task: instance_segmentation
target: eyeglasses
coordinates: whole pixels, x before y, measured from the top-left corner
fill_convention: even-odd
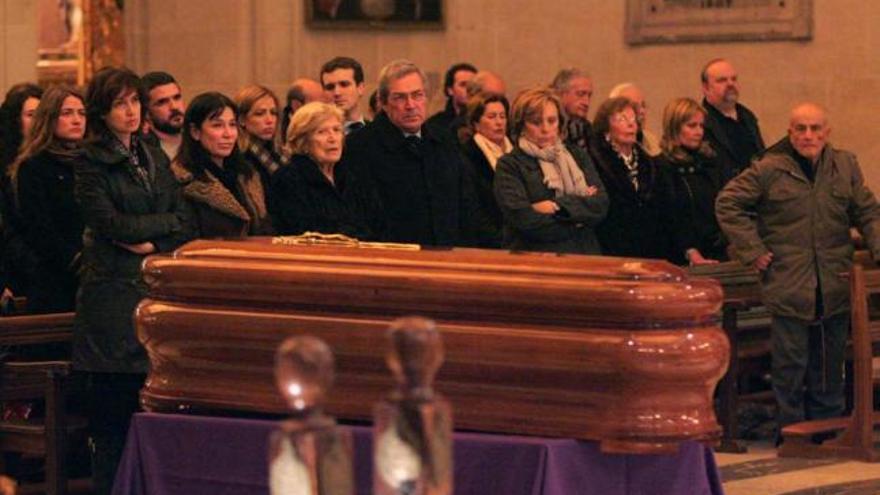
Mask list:
[[[637,117],[630,117],[622,115],[618,115],[611,117],[610,122],[618,124],[637,124]]]
[[[396,104],[403,104],[410,100],[414,102],[420,102],[426,99],[426,94],[423,90],[419,90],[411,93],[392,93],[388,98],[389,102]]]

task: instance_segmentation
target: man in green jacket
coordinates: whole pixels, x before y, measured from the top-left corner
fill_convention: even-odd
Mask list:
[[[844,410],[843,365],[846,338],[849,326],[849,288],[846,276],[852,263],[853,251],[849,230],[852,225],[861,231],[875,259],[880,259],[880,208],[873,194],[866,186],[855,156],[851,153],[833,148],[827,141],[830,130],[825,110],[817,104],[803,103],[792,109],[788,136],[770,148],[722,190],[717,199],[716,212],[719,222],[741,262],[760,270],[763,301],[771,314],[772,383],[777,402],[779,428],[806,419],[818,419],[839,416]]]

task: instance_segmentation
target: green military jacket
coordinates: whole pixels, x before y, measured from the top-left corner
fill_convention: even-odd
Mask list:
[[[846,276],[851,267],[854,249],[849,232],[851,226],[857,227],[863,235],[875,260],[880,258],[880,209],[874,195],[866,186],[856,158],[853,154],[826,145],[817,164],[814,183],[810,182],[795,159],[795,151],[786,137],[771,148],[725,186],[717,198],[716,213],[719,223],[742,263],[750,265],[760,256],[768,251],[773,253],[773,261],[762,275],[762,293],[764,303],[773,314],[810,321],[816,316],[816,286],[820,283],[825,317],[849,310],[849,288]]]

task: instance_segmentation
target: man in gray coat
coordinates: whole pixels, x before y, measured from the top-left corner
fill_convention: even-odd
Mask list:
[[[818,419],[839,416],[844,410],[843,367],[845,345],[849,324],[849,287],[845,276],[852,265],[853,249],[849,230],[852,225],[861,231],[875,259],[880,259],[880,208],[873,194],[866,186],[855,156],[851,153],[833,148],[827,141],[830,129],[824,109],[814,103],[803,103],[792,109],[788,136],[770,148],[722,190],[717,199],[716,214],[739,259],[760,271],[764,303],[771,313],[772,383],[778,406],[779,428],[806,419]]]

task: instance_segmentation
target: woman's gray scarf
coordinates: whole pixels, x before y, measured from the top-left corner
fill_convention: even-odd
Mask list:
[[[538,160],[544,177],[544,184],[549,188],[555,191],[557,197],[565,195],[588,196],[588,184],[582,171],[571,154],[560,140],[548,147],[540,148],[524,137],[519,137],[518,146],[528,155]]]

